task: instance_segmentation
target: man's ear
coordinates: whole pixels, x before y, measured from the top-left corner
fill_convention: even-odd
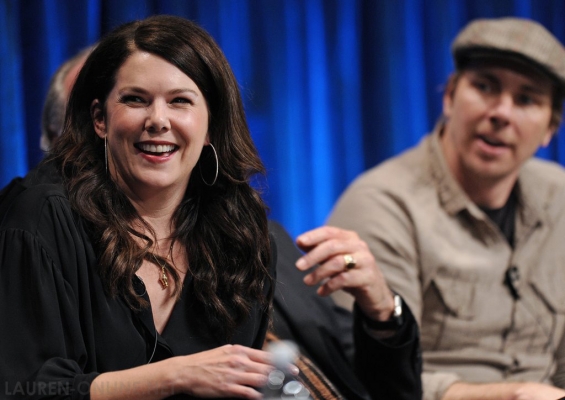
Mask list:
[[[557,130],[558,129],[554,127],[550,127],[546,133],[542,141],[541,146],[542,147],[547,147],[551,141]]]
[[[101,104],[97,98],[92,102],[90,111],[93,124],[96,134],[103,140],[107,135],[105,118],[103,109]]]
[[[451,75],[448,80],[447,85],[443,94],[443,114],[447,119],[451,115],[451,111],[452,107],[455,88],[457,83],[457,79],[455,75]]]

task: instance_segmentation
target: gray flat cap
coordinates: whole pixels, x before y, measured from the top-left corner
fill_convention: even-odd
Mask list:
[[[510,17],[497,19],[480,19],[472,21],[457,35],[452,44],[451,48],[457,69],[461,68],[471,59],[478,56],[488,56],[500,58],[507,57],[517,59],[530,64],[558,81],[561,85],[565,87],[565,48],[551,33],[540,24],[532,20]]]

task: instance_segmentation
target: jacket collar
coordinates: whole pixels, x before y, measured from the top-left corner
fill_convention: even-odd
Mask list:
[[[429,167],[434,181],[436,185],[440,202],[449,215],[454,215],[467,208],[473,216],[478,208],[469,198],[455,179],[448,166],[442,149],[440,140],[444,125],[443,121],[439,121],[436,125],[432,133],[427,140],[427,155],[429,162]]]
[[[427,155],[432,176],[437,188],[439,198],[443,207],[449,215],[455,215],[464,210],[477,219],[484,220],[486,216],[475,203],[471,201],[454,177],[447,164],[440,142],[441,133],[444,125],[443,121],[439,121],[427,139]],[[521,169],[518,177],[517,188],[520,225],[524,228],[528,228],[544,222],[549,198],[548,187],[544,182],[540,182],[539,177],[527,167],[527,163]]]

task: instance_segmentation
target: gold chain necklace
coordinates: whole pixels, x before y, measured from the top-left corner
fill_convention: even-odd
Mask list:
[[[162,289],[165,290],[169,286],[167,273],[166,272],[166,263],[165,264],[161,264],[158,260],[154,253],[152,253],[154,259],[157,264],[161,269],[161,275],[159,279],[159,281],[162,285]],[[166,258],[166,262],[169,262],[171,258],[174,242],[172,242],[170,247]]]

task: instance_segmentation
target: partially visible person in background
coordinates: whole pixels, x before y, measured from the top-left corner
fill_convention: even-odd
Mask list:
[[[565,245],[565,171],[562,166],[533,157],[539,148],[548,145],[561,123],[565,90],[565,50],[560,41],[537,22],[519,18],[473,20],[453,39],[452,50],[456,70],[448,80],[443,97],[443,114],[435,128],[418,146],[368,171],[354,181],[338,201],[327,224],[356,231],[369,246],[392,289],[403,296],[420,324],[423,361],[423,385],[425,400],[485,399],[556,399],[565,395]]]
[[[47,153],[51,148],[56,138],[61,135],[63,128],[66,105],[73,85],[79,72],[90,52],[94,49],[94,45],[82,50],[71,58],[64,62],[55,72],[50,81],[47,94],[43,105],[41,121],[40,149]]]

